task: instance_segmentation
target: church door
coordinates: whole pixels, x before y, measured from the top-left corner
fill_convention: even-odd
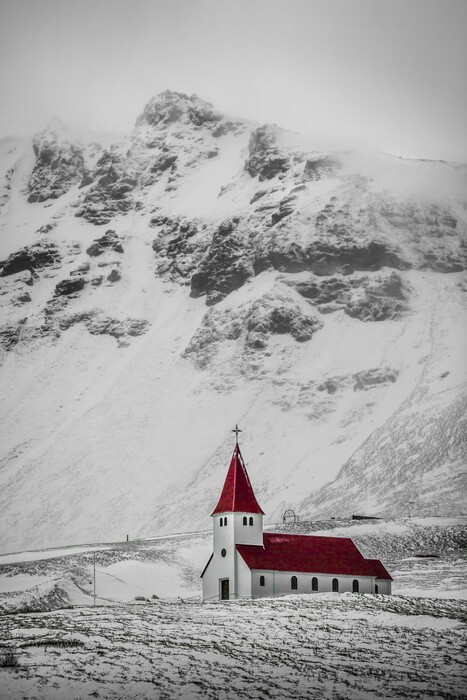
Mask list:
[[[229,579],[222,579],[221,582],[221,599],[224,600],[229,600]]]

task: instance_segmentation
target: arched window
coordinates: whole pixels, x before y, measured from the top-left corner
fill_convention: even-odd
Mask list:
[[[298,581],[296,576],[292,576],[291,579],[291,589],[293,590],[297,590],[298,588]]]
[[[379,590],[378,592],[378,586],[379,585],[375,584],[375,594],[378,594]]]
[[[227,524],[227,517],[224,517],[224,526],[228,525]]]
[[[359,592],[359,584],[358,580],[354,579],[352,583],[352,592],[357,593]]]
[[[312,579],[312,583],[311,587],[312,591],[318,591],[318,581],[317,577],[313,577]]]
[[[339,584],[337,579],[335,577],[332,581],[332,591],[334,592],[338,592],[339,590]]]
[[[221,556],[224,557],[226,556],[226,550],[225,548],[221,550]]]
[[[265,586],[265,579],[264,575],[261,575],[260,578],[260,586]]]
[[[221,516],[220,521],[220,525],[222,528],[223,524],[223,519]]]
[[[243,526],[246,526],[247,524],[247,518],[245,515],[243,518]]]
[[[249,520],[249,525],[252,526],[253,526],[253,517],[250,517]]]

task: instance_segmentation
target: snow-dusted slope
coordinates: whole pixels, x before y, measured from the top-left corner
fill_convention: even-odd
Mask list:
[[[105,140],[73,134],[58,123],[33,139],[1,142],[0,257],[3,261],[0,339],[2,366],[0,505],[3,552],[27,546],[118,539],[207,526],[209,512],[221,487],[230,454],[230,430],[237,421],[243,429],[243,450],[256,493],[272,522],[288,506],[304,515],[421,511],[461,511],[463,502],[465,350],[466,168],[455,164],[404,160],[382,154],[330,153],[276,127],[229,119],[198,98],[167,92],[149,102],[130,136]]]

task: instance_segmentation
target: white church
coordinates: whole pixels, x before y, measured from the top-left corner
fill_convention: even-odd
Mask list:
[[[201,575],[204,600],[234,600],[240,598],[253,598],[317,592],[352,592],[390,594],[392,578],[379,560],[365,559],[350,538],[272,533],[263,533],[263,511],[257,501],[247,473],[237,440],[220,498],[213,512],[213,552]]]

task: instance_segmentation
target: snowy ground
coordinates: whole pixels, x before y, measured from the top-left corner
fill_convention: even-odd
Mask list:
[[[275,526],[283,530],[352,537],[366,556],[381,558],[394,577],[393,596],[321,594],[220,604],[201,602],[199,573],[211,550],[211,532],[191,533],[134,542],[28,552],[0,557],[0,666],[0,698],[46,700],[93,697],[130,699],[139,698],[332,698],[371,700],[375,698],[467,698],[465,651],[467,640],[467,517],[461,518],[411,518],[383,521],[326,521]],[[12,650],[20,666],[1,668],[1,660]],[[92,577],[95,554],[97,606],[92,607]]]
[[[345,594],[319,594],[290,598],[217,604],[156,602],[113,607],[88,608],[0,617],[0,628],[17,655],[19,667],[0,669],[0,690],[3,697],[11,699],[118,698],[280,698],[354,698],[369,700],[376,698],[463,698],[466,692],[465,657],[467,603],[398,597]]]

